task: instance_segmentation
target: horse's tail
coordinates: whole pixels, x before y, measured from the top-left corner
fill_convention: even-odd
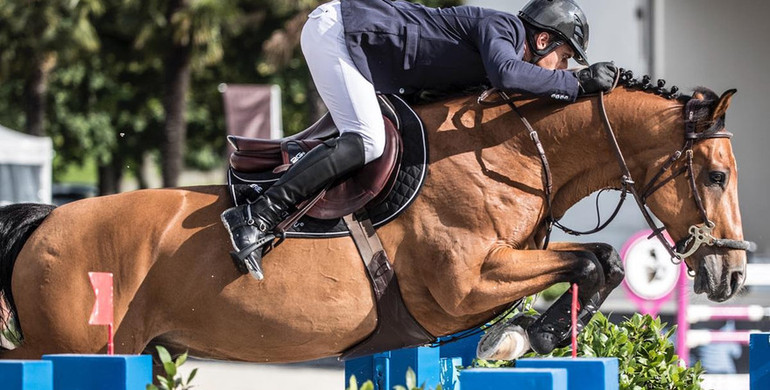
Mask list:
[[[0,207],[0,293],[5,300],[10,313],[0,313],[0,330],[9,325],[5,323],[8,318],[16,319],[16,309],[11,290],[11,280],[13,268],[17,257],[29,237],[39,226],[55,207],[51,205],[26,203],[22,204],[16,204]]]

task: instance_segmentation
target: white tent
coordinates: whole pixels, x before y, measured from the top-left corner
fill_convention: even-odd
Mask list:
[[[32,136],[8,129],[0,125],[0,204],[24,202],[51,203],[51,193],[53,146],[50,138]]]

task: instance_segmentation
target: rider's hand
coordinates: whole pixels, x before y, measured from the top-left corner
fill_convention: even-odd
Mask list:
[[[618,69],[612,62],[601,62],[590,65],[589,67],[576,71],[576,75],[579,83],[579,95],[591,94],[601,92],[608,92],[612,88]]]

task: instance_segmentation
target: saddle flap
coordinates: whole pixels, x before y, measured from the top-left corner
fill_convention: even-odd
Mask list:
[[[378,218],[399,213],[403,208],[402,202],[411,203],[421,183],[427,161],[427,152],[423,129],[419,119],[411,108],[399,98],[378,95],[384,120],[386,140],[383,155],[346,178],[334,184],[327,192],[306,214],[315,221],[339,221],[340,217],[365,207],[371,208]],[[231,156],[231,168],[228,174],[228,183],[236,187],[243,184],[259,186],[258,195],[271,186],[290,165],[294,161],[325,140],[327,135],[336,135],[337,131],[328,113],[307,130],[297,135],[279,140],[262,140],[231,136],[227,139],[238,149]],[[409,138],[411,144],[406,172],[401,167],[401,161],[404,150],[403,136]],[[236,204],[243,203],[243,197],[234,196]]]
[[[403,146],[400,134],[393,124],[389,119],[384,118],[386,137],[385,148],[382,156],[366,165],[352,176],[329,189],[324,197],[317,202],[314,207],[309,210],[307,214],[312,217],[322,219],[331,219],[338,218],[356,211],[362,208],[382,192],[389,192],[395,179],[394,174],[399,168]]]

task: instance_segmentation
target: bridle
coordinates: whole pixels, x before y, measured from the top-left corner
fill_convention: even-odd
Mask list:
[[[578,231],[565,227],[553,216],[553,185],[551,171],[544,149],[536,131],[518,109],[511,98],[504,91],[497,91],[502,99],[517,115],[529,132],[530,137],[534,143],[543,167],[543,177],[546,206],[546,236],[541,249],[546,249],[554,226],[571,235],[593,234],[604,229],[617,215],[628,193],[632,194],[644,218],[653,232],[648,238],[657,237],[670,254],[672,262],[678,264],[698,250],[703,245],[747,251],[752,248],[752,243],[748,241],[716,238],[711,234],[716,224],[710,220],[695,182],[693,166],[693,146],[702,140],[718,138],[732,138],[732,133],[710,129],[701,133],[696,132],[695,109],[693,105],[695,99],[690,99],[684,106],[685,139],[683,147],[672,154],[655,175],[643,188],[641,193],[636,190],[635,183],[613,131],[606,112],[603,92],[598,94],[599,110],[607,136],[611,144],[621,171],[621,197],[614,211],[607,221],[588,231]],[[647,199],[666,184],[686,172],[689,177],[688,182],[703,223],[690,226],[687,236],[672,246],[664,235],[665,227],[658,227],[647,205]],[[663,178],[673,165],[683,157],[686,163],[683,167]],[[490,105],[484,100],[489,94],[489,90],[479,97],[478,102],[483,105]],[[612,89],[617,85],[620,75],[619,71]],[[692,272],[688,265],[688,272]]]

